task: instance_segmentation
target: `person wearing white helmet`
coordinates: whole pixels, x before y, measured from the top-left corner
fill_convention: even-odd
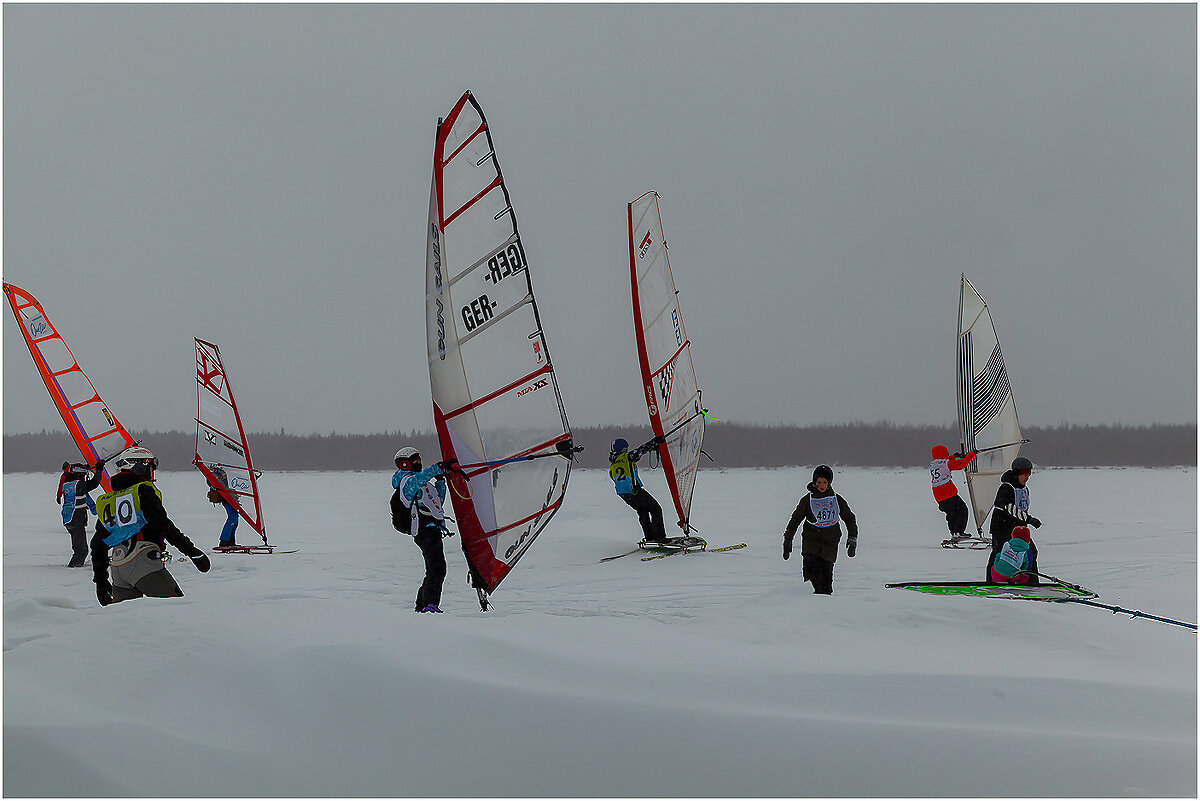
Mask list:
[[[393,494],[390,501],[393,527],[399,532],[410,535],[421,550],[425,565],[425,577],[416,595],[415,612],[440,613],[441,593],[447,567],[441,538],[453,535],[445,526],[444,504],[447,491],[444,476],[453,469],[453,460],[440,462],[423,469],[420,452],[415,447],[403,447],[395,453],[394,462],[397,468],[392,478]]]
[[[990,531],[992,538],[992,550],[988,561],[985,581],[990,581],[993,565],[1010,539],[1015,528],[1021,526],[1040,528],[1041,520],[1029,514],[1030,500],[1027,484],[1033,469],[1032,461],[1024,457],[1016,457],[1011,464],[1011,469],[1003,474],[995,499],[991,515]],[[1027,553],[1030,583],[1037,583],[1037,547],[1030,537]]]
[[[189,557],[200,572],[207,572],[211,566],[208,557],[183,534],[167,516],[160,492],[153,482],[153,473],[159,461],[149,449],[134,445],[120,453],[113,461],[117,473],[111,477],[112,491],[100,497],[97,503],[97,525],[91,543],[92,564],[98,600],[102,606],[139,597],[179,597],[184,594],[164,564],[163,556],[168,542]]]

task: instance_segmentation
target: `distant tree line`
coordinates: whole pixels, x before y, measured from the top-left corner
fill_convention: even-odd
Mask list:
[[[858,422],[849,424],[802,427],[709,423],[703,449],[713,460],[702,457],[701,467],[778,467],[824,463],[847,466],[923,466],[929,462],[931,446],[941,443],[956,451],[958,431],[941,427]],[[1025,427],[1024,436],[1032,441],[1021,450],[1038,466],[1128,466],[1155,467],[1197,464],[1197,428],[1195,424],[1159,424],[1143,426],[1065,424],[1055,427]],[[423,453],[427,466],[440,457],[435,434],[417,431],[370,434],[291,435],[281,431],[249,434],[252,458],[259,470],[393,470],[393,455],[401,446],[412,445]],[[3,435],[4,472],[55,472],[64,460],[78,461],[78,453],[67,432]],[[575,441],[586,448],[576,459],[581,467],[606,467],[609,445],[614,437],[625,437],[633,447],[650,438],[650,428],[643,426],[602,426],[574,430]],[[195,451],[195,433],[173,432],[130,432],[158,455],[162,470],[189,470]]]

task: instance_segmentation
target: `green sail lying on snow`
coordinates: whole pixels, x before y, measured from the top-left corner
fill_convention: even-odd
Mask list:
[[[1000,598],[1014,598],[1047,601],[1056,601],[1098,597],[1096,593],[1084,588],[1064,583],[1048,583],[1035,585],[982,583],[978,582],[903,582],[884,585],[888,588],[906,589],[929,594],[942,595],[961,595]]]

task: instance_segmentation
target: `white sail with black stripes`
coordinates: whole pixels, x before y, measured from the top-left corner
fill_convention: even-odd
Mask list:
[[[957,348],[957,404],[961,447],[965,451],[979,452],[966,469],[966,479],[977,530],[982,531],[1003,475],[1019,452],[1022,439],[1014,398],[999,342],[987,304],[963,274],[961,278]]]
[[[539,535],[562,503],[571,466],[572,440],[533,293],[526,254],[493,145],[491,133],[477,100],[467,91],[438,126],[435,143],[427,248],[427,344],[434,417],[443,459],[456,459],[464,472],[450,476],[450,495],[462,545],[480,589],[492,592]]]

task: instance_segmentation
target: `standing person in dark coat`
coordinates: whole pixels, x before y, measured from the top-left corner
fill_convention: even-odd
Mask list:
[[[809,494],[803,497],[791,517],[784,533],[783,559],[789,559],[796,530],[803,522],[802,535],[803,579],[812,583],[815,594],[833,594],[833,567],[837,557],[837,548],[841,538],[840,521],[844,519],[847,527],[847,555],[852,558],[856,552],[858,530],[856,518],[847,501],[832,490],[833,471],[828,465],[820,465],[814,470],[813,480],[807,487]]]
[[[965,469],[976,454],[972,451],[965,454],[955,453],[952,458],[946,446],[940,444],[933,447],[930,468],[933,494],[939,508],[945,515],[948,528],[953,539],[967,539],[966,529],[969,521],[969,511],[952,479],[952,471]]]
[[[992,538],[992,547],[986,570],[985,581],[991,581],[991,568],[1005,545],[1011,538],[1014,528],[1021,526],[1031,526],[1036,529],[1041,527],[1041,521],[1028,513],[1030,502],[1027,482],[1032,472],[1033,464],[1026,457],[1018,457],[1011,463],[1011,469],[1003,474],[992,509],[990,531]],[[1029,543],[1027,572],[1037,573],[1037,548],[1030,537]],[[1030,577],[1030,583],[1037,583],[1037,575]]]
[[[83,567],[88,554],[87,522],[89,508],[93,515],[96,511],[96,506],[89,493],[100,486],[100,482],[104,460],[99,460],[91,478],[85,478],[86,467],[82,465],[74,465],[65,462],[57,496],[61,505],[61,512],[64,526],[71,536],[72,548],[72,556],[67,566],[73,568]]]
[[[183,534],[167,516],[160,493],[153,481],[153,472],[159,461],[147,448],[132,445],[116,457],[114,463],[119,472],[111,478],[112,492],[102,495],[97,503],[97,523],[91,546],[94,580],[101,606],[141,597],[180,597],[184,594],[163,562],[163,553],[168,542],[190,558],[200,572],[207,572],[211,566],[208,557]]]

